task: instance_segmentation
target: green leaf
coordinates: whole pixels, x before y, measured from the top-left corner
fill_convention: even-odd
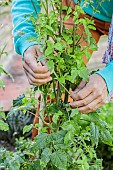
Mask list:
[[[86,67],[81,67],[78,71],[79,76],[85,80],[88,81],[88,78],[89,72]]]
[[[5,113],[0,111],[0,118],[4,119],[5,121],[6,119]]]
[[[70,117],[73,117],[79,113],[79,111],[77,107],[76,109],[72,109]]]
[[[44,56],[38,56],[37,61],[39,62],[45,60],[47,58]]]
[[[50,149],[51,148],[45,148],[42,153],[41,156],[41,161],[44,162],[44,166],[45,168],[47,164],[50,160],[50,157],[52,153]]]
[[[45,56],[48,56],[53,53],[53,49],[50,47],[48,47],[45,51]]]
[[[112,141],[113,143],[113,138],[109,131],[107,129],[103,129],[105,130],[101,131],[101,138],[102,142],[108,145],[113,146]]]
[[[47,61],[47,66],[50,72],[52,72],[54,69],[54,62],[52,61]]]
[[[90,117],[91,121],[96,122],[96,124],[99,120],[99,115],[97,113],[93,112],[91,113],[89,113],[88,116]]]
[[[75,79],[78,74],[78,70],[76,69],[75,69],[71,71],[71,76],[73,77],[73,81]]]
[[[3,81],[1,79],[0,82],[0,86],[4,91],[5,89],[5,85]]]
[[[73,41],[72,40],[68,40],[67,43],[69,45],[73,44]]]
[[[99,127],[92,122],[90,125],[90,126],[91,140],[94,147],[96,144],[96,148],[98,146],[99,138]]]
[[[40,135],[36,136],[34,141],[36,142],[36,146],[37,150],[40,149],[41,149],[45,148],[47,144],[48,134],[46,133],[41,133],[43,134],[38,134]]]
[[[70,14],[72,12],[72,8],[70,7],[68,7],[67,14]]]
[[[63,84],[65,83],[65,77],[64,76],[60,76],[62,77],[58,78],[58,81]]]
[[[17,160],[14,158],[12,158],[9,162],[9,166],[11,170],[20,170],[20,165],[19,160]]]
[[[8,124],[6,123],[2,120],[0,120],[0,130],[7,131],[9,128]]]
[[[73,141],[74,140],[74,136],[75,134],[73,130],[74,129],[70,130],[69,130],[65,136],[64,139],[64,144],[68,144],[68,143]]]
[[[58,111],[58,112],[54,114],[52,119],[55,124],[57,124],[57,121],[60,119],[58,118],[64,114],[60,111]]]
[[[29,124],[31,125],[26,125],[23,130],[23,134],[25,134],[27,132],[31,131],[33,127],[33,124]]]
[[[65,41],[68,41],[69,40],[69,36],[67,34],[63,33],[62,34],[62,35]]]
[[[54,48],[59,51],[62,51],[63,47],[63,44],[61,42],[57,42],[59,43],[54,44]]]
[[[51,26],[47,25],[45,25],[45,29],[46,27],[49,31],[54,32],[53,28]]]
[[[56,166],[59,170],[67,170],[67,157],[66,153],[60,150],[59,150],[55,152],[50,156],[52,164],[54,165],[52,166]]]

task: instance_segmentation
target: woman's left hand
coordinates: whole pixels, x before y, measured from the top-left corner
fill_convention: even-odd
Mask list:
[[[100,107],[105,103],[106,103],[107,98],[108,94],[107,88],[106,84],[104,80],[101,76],[97,74],[94,74],[89,77],[89,82],[87,83],[84,81],[82,81],[78,87],[71,93],[71,96],[73,100],[74,101],[70,103],[70,106],[73,108],[78,108],[81,113],[85,114],[96,110]]]

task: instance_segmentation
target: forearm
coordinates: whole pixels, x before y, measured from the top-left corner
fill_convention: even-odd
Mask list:
[[[14,37],[14,41],[15,49],[17,53],[23,56],[26,49],[30,46],[31,46],[38,43],[36,42],[29,42],[27,39],[32,36],[36,37],[38,35],[35,32],[33,24],[30,22],[28,20],[31,14],[33,14],[34,17],[38,17],[37,16],[36,12],[40,12],[40,9],[37,0],[33,0],[36,10],[35,10],[31,0],[13,0],[12,5],[12,17],[14,26],[13,33]]]
[[[107,64],[105,68],[97,72],[96,73],[100,75],[101,75],[101,78],[102,76],[104,80],[105,80],[109,94],[111,94],[111,93],[113,90],[113,61],[111,61],[111,62]]]

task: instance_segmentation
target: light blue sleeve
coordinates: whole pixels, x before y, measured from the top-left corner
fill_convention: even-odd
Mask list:
[[[30,22],[28,20],[31,14],[33,14],[35,18],[36,16],[37,18],[37,14],[35,14],[40,12],[39,1],[35,0],[13,0],[12,5],[12,18],[14,27],[13,32],[14,40],[14,44],[16,52],[21,55],[24,56],[24,52],[25,52],[27,48],[33,45],[37,44],[37,42],[29,42],[27,39],[32,36],[36,37],[38,35],[35,32],[33,24]],[[35,10],[32,3],[33,2],[35,6]]]
[[[105,68],[101,70],[96,72],[98,74],[105,80],[108,90],[109,94],[110,95],[113,90],[113,61],[111,61],[111,62],[107,64]]]

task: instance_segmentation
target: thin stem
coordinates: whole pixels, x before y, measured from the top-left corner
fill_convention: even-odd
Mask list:
[[[62,87],[66,90],[69,95],[70,95],[70,93],[61,82],[59,82]],[[55,72],[54,70],[54,74],[56,77],[58,81],[58,77],[56,73]]]
[[[65,95],[64,102],[66,105],[68,102],[68,95],[67,91],[65,91]],[[69,89],[70,85],[68,81],[66,81],[66,88],[69,92]]]
[[[38,15],[37,16],[38,13],[36,7],[33,1],[34,0],[31,0],[32,5],[36,14],[37,17]]]
[[[75,48],[75,24],[74,22],[73,31],[73,52],[72,52],[74,56]]]
[[[62,18],[62,0],[61,0],[60,9],[60,25],[59,36],[61,36],[62,32],[63,25]]]
[[[48,4],[48,0],[44,1],[46,2],[46,8],[47,6],[46,10],[47,8],[46,14],[49,14],[49,9]]]
[[[60,95],[60,85],[58,81],[57,93],[56,104],[59,105]]]
[[[53,79],[53,89],[55,97],[57,100],[56,89],[56,85]]]

